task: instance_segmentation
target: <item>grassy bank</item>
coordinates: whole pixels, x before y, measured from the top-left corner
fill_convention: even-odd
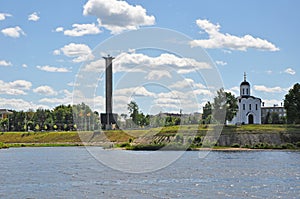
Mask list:
[[[184,126],[174,126],[159,128],[131,130],[119,130],[95,132],[14,132],[4,132],[0,133],[0,148],[10,147],[31,146],[74,146],[83,145],[83,142],[92,145],[97,145],[97,143],[111,143],[118,147],[134,150],[155,150],[163,148],[171,150],[190,149],[201,148],[201,147],[217,145],[217,147],[251,148],[264,149],[272,148],[281,149],[285,149],[300,148],[300,125],[253,125],[231,126],[225,126],[222,131],[219,142],[224,144],[210,143],[203,143],[203,137],[218,127],[214,125],[186,125]],[[274,136],[279,140],[277,144],[271,142]]]

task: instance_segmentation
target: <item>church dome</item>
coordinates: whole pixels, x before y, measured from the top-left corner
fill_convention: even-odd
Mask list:
[[[241,82],[240,86],[246,85],[244,86],[250,86],[250,83],[246,81],[242,81],[244,82]]]

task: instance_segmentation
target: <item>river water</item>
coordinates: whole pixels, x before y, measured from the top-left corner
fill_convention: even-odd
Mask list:
[[[137,174],[118,171],[105,166],[96,159],[83,147],[55,147],[51,148],[13,148],[5,150],[0,150],[0,198],[300,198],[300,152],[278,151],[254,151],[226,152],[212,151],[204,158],[199,158],[203,152],[192,151],[184,153],[181,158],[168,166],[157,171]],[[165,153],[173,153],[166,151]]]

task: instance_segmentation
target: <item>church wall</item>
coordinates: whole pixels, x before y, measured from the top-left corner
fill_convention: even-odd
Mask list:
[[[252,114],[253,116],[253,123],[256,124],[261,124],[261,100],[258,98],[240,98],[239,106],[239,110],[237,114],[238,120],[236,121],[240,121],[240,123],[248,124],[249,122],[249,115]],[[256,108],[257,105],[257,110]],[[250,106],[251,104],[251,108]]]

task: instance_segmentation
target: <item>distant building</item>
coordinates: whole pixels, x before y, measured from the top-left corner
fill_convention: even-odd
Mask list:
[[[7,116],[13,114],[13,112],[7,109],[0,109],[0,119],[4,119],[9,117]]]
[[[261,109],[261,119],[262,123],[268,123],[269,117],[270,119],[273,113],[274,113],[278,114],[279,118],[287,117],[286,116],[286,110],[282,105],[281,103],[281,106],[279,106],[275,104],[273,105],[275,106],[268,107],[264,107],[264,103],[263,102],[263,107]]]
[[[261,99],[250,95],[250,83],[246,81],[246,74],[244,74],[244,80],[240,85],[240,95],[241,96],[237,97],[238,103],[238,110],[236,115],[230,123],[235,124],[261,124]]]

